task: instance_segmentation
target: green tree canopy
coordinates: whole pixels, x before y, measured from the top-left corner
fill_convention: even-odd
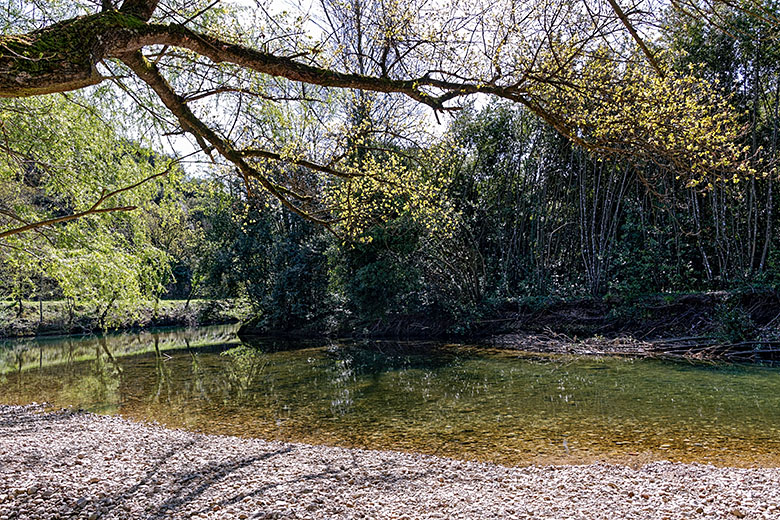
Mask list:
[[[372,179],[374,189],[413,184],[409,191],[424,190],[394,156],[411,137],[407,122],[419,119],[415,106],[427,107],[437,114],[457,110],[462,99],[482,93],[516,102],[584,148],[642,163],[652,162],[695,183],[737,178],[752,171],[734,140],[739,131],[737,116],[718,87],[688,71],[673,68],[674,59],[650,37],[659,22],[646,2],[585,2],[570,0],[475,2],[324,1],[311,13],[285,13],[262,1],[252,7],[187,0],[135,0],[94,2],[20,2],[1,15],[5,33],[0,39],[0,96],[15,97],[43,95],[111,84],[136,107],[160,137],[187,133],[214,163],[239,175],[250,194],[264,189],[293,212],[325,225],[361,222],[361,218],[343,218],[342,211],[354,212],[365,203],[327,195],[335,185],[343,193],[364,193],[348,185]],[[715,21],[719,2],[684,1],[670,4],[677,12],[706,11]]]
[[[160,292],[169,275],[168,258],[165,250],[153,243],[152,228],[137,213],[165,212],[170,215],[181,211],[166,188],[176,182],[180,173],[171,161],[117,135],[112,126],[98,116],[80,95],[74,94],[67,98],[59,97],[1,101],[0,106],[4,153],[0,162],[0,229],[4,229],[0,250],[1,298],[15,299],[42,292],[42,278],[49,279],[58,287],[59,296],[71,298],[82,305],[99,306],[101,315],[111,303],[133,309],[140,300],[150,299]]]

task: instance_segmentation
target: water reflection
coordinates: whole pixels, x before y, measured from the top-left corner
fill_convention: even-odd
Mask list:
[[[602,459],[639,462],[660,458],[728,464],[777,464],[780,450],[780,371],[763,367],[699,366],[643,360],[544,357],[450,345],[373,343],[369,344],[264,342],[250,345],[237,342],[231,328],[210,328],[94,338],[10,342],[0,347],[0,401],[20,403],[46,400],[57,406],[74,406],[208,432],[365,447],[408,450],[509,463],[548,462],[584,462]]]
[[[0,339],[0,374],[13,370],[20,371],[47,366],[66,364],[103,357],[95,352],[101,350],[109,360],[124,356],[153,351],[160,353],[169,350],[210,345],[221,345],[229,343],[239,343],[235,335],[237,325],[218,325],[209,327],[156,329],[135,333],[101,335],[69,336],[58,336],[4,340]]]

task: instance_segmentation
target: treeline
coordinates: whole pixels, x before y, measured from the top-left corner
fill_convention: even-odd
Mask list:
[[[737,36],[690,22],[673,26],[665,36],[668,47],[675,51],[677,68],[688,68],[732,94],[731,101],[740,111],[744,130],[740,138],[756,174],[726,182],[705,178],[695,186],[659,166],[596,157],[568,142],[531,114],[510,105],[497,103],[464,112],[451,124],[448,136],[455,145],[455,171],[439,201],[456,217],[448,232],[430,232],[424,224],[404,214],[366,232],[372,240],[345,245],[293,215],[253,207],[231,235],[221,235],[225,264],[216,272],[232,272],[232,291],[242,285],[254,303],[261,323],[271,330],[297,330],[315,323],[323,327],[346,323],[370,331],[386,331],[395,324],[443,325],[451,332],[465,331],[474,322],[522,301],[609,297],[629,302],[648,294],[722,290],[776,291],[780,282],[777,156],[780,97],[780,50],[776,41],[752,30],[755,20],[742,11],[729,12],[730,24],[741,29]]]
[[[251,308],[255,331],[395,333],[467,332],[483,319],[523,303],[587,298],[632,301],[646,295],[722,290],[776,291],[780,283],[780,199],[777,165],[780,116],[780,50],[775,36],[760,34],[760,24],[745,11],[723,12],[727,24],[741,30],[729,33],[704,23],[673,19],[659,42],[674,56],[676,67],[694,72],[731,95],[730,102],[739,109],[744,129],[739,139],[756,172],[727,181],[714,175],[694,185],[664,165],[596,156],[566,140],[537,117],[513,104],[495,102],[459,113],[436,148],[398,150],[398,144],[376,143],[375,148],[394,148],[408,158],[407,169],[446,149],[449,176],[421,199],[431,206],[421,213],[407,204],[379,204],[377,197],[404,198],[409,192],[370,194],[358,200],[391,209],[380,222],[361,228],[359,236],[346,236],[311,223],[262,195],[248,198],[241,182],[188,178],[180,171],[147,185],[130,203],[140,206],[135,212],[87,219],[54,236],[35,237],[32,258],[29,243],[12,243],[0,251],[3,296],[10,301],[65,298],[106,316],[123,311],[120,304],[153,305],[161,299],[244,299]],[[94,199],[100,191],[92,185],[90,197],[63,196],[63,179],[39,166],[41,154],[36,163],[9,164],[6,177],[8,207],[19,201],[43,214],[48,209],[62,212]],[[114,157],[106,162],[120,187],[152,174],[166,158],[137,149],[115,137],[104,136],[102,147],[93,153]],[[92,146],[88,122],[82,122],[81,144],[49,154],[73,154],[72,162],[87,172],[90,164],[80,164],[78,146]]]

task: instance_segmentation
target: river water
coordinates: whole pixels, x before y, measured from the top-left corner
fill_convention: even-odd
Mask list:
[[[637,464],[660,459],[728,465],[780,465],[780,369],[758,366],[712,365],[605,357],[548,356],[474,346],[433,343],[260,341],[245,345],[235,337],[234,328],[221,326],[94,337],[72,337],[0,342],[0,403],[48,402],[53,407],[73,407],[204,432],[345,446],[411,451],[507,464],[613,462]]]

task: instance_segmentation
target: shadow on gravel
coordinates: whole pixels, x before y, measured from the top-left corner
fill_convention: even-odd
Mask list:
[[[273,489],[310,485],[315,488],[324,482],[334,484],[325,486],[334,493],[340,493],[343,486],[356,486],[388,490],[408,489],[409,485],[430,476],[429,468],[399,472],[391,460],[381,473],[375,467],[369,470],[362,468],[360,457],[353,453],[351,463],[345,460],[335,461],[314,472],[289,475],[285,480],[270,475],[269,481],[252,484],[245,481],[246,471],[266,472],[266,461],[294,452],[294,447],[284,447],[264,453],[214,462],[199,460],[192,461],[184,460],[178,455],[198,452],[200,437],[171,441],[164,451],[145,455],[143,473],[133,476],[133,484],[101,498],[86,490],[64,489],[65,501],[60,507],[61,514],[83,517],[94,512],[103,512],[114,518],[141,518],[157,520],[167,518],[185,518],[233,506],[248,498],[261,497]],[[81,412],[68,411],[40,414],[41,407],[6,409],[0,405],[0,435],[15,435],[21,432],[37,431],[72,419]],[[36,472],[51,461],[31,456],[22,463],[28,472]],[[97,454],[111,450],[110,445],[92,445]],[[114,459],[114,464],[123,464],[119,459]],[[206,449],[206,457],[213,454]],[[73,456],[72,445],[69,449]]]
[[[251,492],[242,492],[232,497],[216,502],[220,507],[224,507],[232,505],[242,501],[247,498],[260,496],[270,490],[279,487],[284,487],[321,479],[326,479],[340,475],[339,471],[330,469],[322,472],[298,476],[292,480],[270,483],[260,487],[252,489]],[[205,508],[196,512],[201,515],[206,512]]]
[[[23,433],[40,429],[41,425],[58,422],[66,421],[81,412],[67,410],[45,413],[43,413],[43,407],[26,407],[20,410],[19,408],[11,409],[0,406],[0,429],[11,429],[16,433]]]
[[[351,487],[369,487],[388,490],[399,488],[407,491],[411,482],[419,480],[423,480],[431,475],[431,471],[427,469],[417,471],[412,474],[407,473],[394,473],[391,468],[380,474],[373,474],[361,467],[360,461],[352,453],[352,465],[348,468],[340,463],[338,467],[330,465],[325,469],[316,473],[300,474],[289,480],[268,483],[262,486],[240,492],[231,497],[224,497],[213,502],[221,508],[229,507],[246,499],[260,496],[269,491],[276,488],[285,488],[289,486],[300,486],[307,482],[315,486],[317,481],[330,481],[336,484]],[[288,448],[271,453],[255,460],[269,458],[273,456],[284,454],[292,450]],[[210,509],[201,509],[190,514],[206,514]],[[257,512],[252,518],[263,518],[263,512]]]
[[[84,502],[77,505],[79,510],[92,505],[92,509],[105,507],[110,504],[111,509],[123,509],[124,505],[139,504],[157,504],[152,507],[147,507],[143,514],[144,519],[183,518],[191,516],[193,512],[183,513],[182,509],[234,473],[259,461],[263,461],[290,452],[290,448],[282,449],[256,456],[226,461],[216,464],[193,466],[185,472],[169,473],[165,471],[164,466],[174,455],[185,451],[193,445],[194,441],[190,440],[173,446],[164,454],[156,458],[152,467],[150,467],[141,481],[124,491],[106,499],[98,500],[92,503]]]
[[[168,510],[175,511],[208,491],[212,487],[228,477],[232,473],[259,461],[264,461],[290,452],[292,448],[285,448],[261,455],[237,460],[223,462],[219,464],[199,468],[178,476],[175,490],[167,490],[169,494],[173,491],[172,495],[160,505],[160,509],[156,512],[158,516],[153,516],[149,518],[160,518],[165,517]],[[215,500],[214,503],[223,504]],[[197,512],[202,513],[205,509]]]

